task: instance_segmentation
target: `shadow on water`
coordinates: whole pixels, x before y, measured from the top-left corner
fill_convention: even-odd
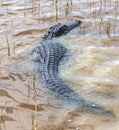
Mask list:
[[[118,0],[110,1],[95,0],[91,1],[83,0],[84,1],[73,0],[61,1],[41,0],[36,1],[34,0],[1,0],[0,5],[0,129],[4,130],[15,130],[13,129],[22,130],[24,129],[29,130],[99,130],[119,130],[119,83],[118,81],[119,77],[119,39],[119,31]],[[43,33],[52,25],[58,22],[65,23],[76,19],[83,21],[82,26],[72,31],[65,36],[57,39],[60,42],[69,50],[69,54],[59,66],[59,74],[62,80],[71,86],[71,88],[85,99],[89,100],[101,105],[107,110],[109,110],[115,114],[116,119],[97,114],[80,111],[74,106],[66,103],[60,100],[56,99],[55,94],[43,87],[42,83],[40,81],[41,74],[39,64],[32,60],[32,51],[35,46],[37,46],[42,39]]]

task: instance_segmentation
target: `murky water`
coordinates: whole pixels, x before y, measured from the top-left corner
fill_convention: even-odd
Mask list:
[[[106,1],[98,0],[80,0],[65,1],[61,0],[57,1],[45,0],[1,0],[0,5],[0,114],[0,129],[3,130],[65,130],[119,130],[119,25],[119,0],[104,0]],[[66,82],[71,85],[73,89],[85,98],[94,101],[103,106],[107,109],[112,111],[117,117],[114,119],[107,117],[103,117],[103,115],[96,115],[92,113],[86,113],[77,111],[74,107],[65,104],[61,101],[57,100],[48,90],[42,87],[40,80],[39,64],[32,61],[32,50],[42,38],[44,32],[52,25],[58,22],[65,23],[74,20],[78,19],[83,21],[83,25],[79,28],[77,28],[65,36],[57,39],[66,46],[70,50],[70,54],[64,63],[61,64],[60,69],[60,77]]]

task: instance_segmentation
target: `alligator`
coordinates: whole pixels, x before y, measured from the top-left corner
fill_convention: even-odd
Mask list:
[[[75,28],[81,25],[82,22],[80,20],[76,20],[74,21],[64,25],[60,23],[54,25],[47,30],[43,37],[43,41],[40,42],[37,47],[35,47],[33,51],[33,55],[38,62],[39,62],[42,69],[42,74],[41,78],[44,86],[53,92],[55,92],[57,96],[64,101],[77,106],[81,111],[89,112],[101,115],[107,115],[113,117],[115,117],[115,114],[109,110],[107,110],[102,106],[101,106],[93,101],[91,101],[87,99],[85,99],[80,95],[71,89],[70,85],[69,85],[62,80],[59,76],[59,65],[62,60],[65,56],[65,55],[68,50],[65,46],[56,40],[57,39],[53,40],[53,39],[61,36],[66,34]]]

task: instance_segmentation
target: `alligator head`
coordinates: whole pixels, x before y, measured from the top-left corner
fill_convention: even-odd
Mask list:
[[[69,23],[62,25],[64,24],[59,23],[50,27],[46,32],[43,37],[44,40],[53,38],[54,37],[58,37],[66,34],[78,26],[80,26],[82,22],[80,20],[76,20],[72,22],[69,22]]]

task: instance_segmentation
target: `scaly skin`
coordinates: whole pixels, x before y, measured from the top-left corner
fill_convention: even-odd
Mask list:
[[[51,36],[57,37],[55,36],[60,36],[68,32],[79,25],[75,24],[78,23],[82,23],[80,22],[75,21],[75,22],[65,25],[60,25],[62,24],[55,25],[48,30],[50,31],[47,31],[44,37],[44,41],[41,42],[33,51],[33,56],[34,54],[37,60],[40,64],[42,69],[42,79],[44,86],[57,94],[62,100],[75,105],[81,110],[83,109],[83,111],[88,112],[90,112],[94,114],[101,114],[113,117],[115,117],[115,115],[110,111],[106,110],[101,106],[97,104],[92,101],[85,99],[81,96],[75,92],[65,83],[59,78],[58,72],[59,64],[67,51],[67,49],[60,43],[53,40]],[[63,31],[63,29],[67,29]],[[52,31],[53,31],[53,35],[52,35]],[[60,33],[59,35],[57,34]]]

